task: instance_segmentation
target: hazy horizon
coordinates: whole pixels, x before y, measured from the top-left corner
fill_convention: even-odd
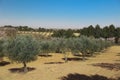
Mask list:
[[[89,26],[89,25],[93,25],[94,27],[97,23],[98,24],[102,27],[112,24],[113,24],[117,27],[120,27],[120,0],[0,0],[0,26],[8,25],[19,26],[29,26],[35,28],[41,27],[48,28],[69,28],[76,29]]]

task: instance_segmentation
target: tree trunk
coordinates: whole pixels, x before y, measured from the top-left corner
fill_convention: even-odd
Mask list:
[[[84,62],[85,60],[85,53],[82,54],[83,60]]]
[[[3,60],[3,57],[0,57],[0,62],[4,61]]]
[[[118,44],[118,42],[119,38],[117,37],[115,37],[115,43]]]
[[[24,67],[23,68],[25,73],[29,71],[28,70],[27,67],[26,62],[23,62]]]
[[[105,37],[106,42],[107,41],[107,37]]]
[[[68,61],[66,53],[65,56],[65,63],[69,62]]]
[[[68,61],[68,60],[66,52],[61,52],[64,54],[64,59],[66,64]]]

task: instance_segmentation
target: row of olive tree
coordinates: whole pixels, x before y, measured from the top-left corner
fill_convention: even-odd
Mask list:
[[[110,46],[110,42],[106,41],[99,40],[94,38],[89,38],[85,36],[81,36],[80,38],[54,38],[47,40],[41,40],[40,42],[31,36],[21,35],[22,36],[18,35],[14,38],[12,38],[5,40],[7,39],[0,39],[0,57],[6,56],[7,57],[12,61],[15,62],[19,63],[23,63],[24,66],[23,67],[24,72],[25,72],[29,71],[27,69],[26,63],[33,61],[37,59],[37,55],[42,53],[48,55],[48,53],[59,52],[63,53],[65,57],[65,62],[67,62],[68,52],[72,52],[74,55],[77,54],[82,53],[83,57],[83,61],[84,60],[87,53],[91,53],[89,54],[93,55],[93,53],[98,52]]]
[[[78,54],[82,53],[83,59],[84,61],[85,59],[85,57],[88,53],[92,56],[95,52],[99,52],[105,49],[110,46],[111,46],[112,42],[104,40],[96,39],[92,37],[81,36],[80,38],[54,38],[50,40],[43,40],[45,41],[41,40],[40,43],[40,47],[43,54],[47,53],[48,56],[48,53],[55,52],[63,53],[65,56],[65,62],[67,62],[67,58],[68,54],[67,52],[72,52],[73,55],[80,55]]]

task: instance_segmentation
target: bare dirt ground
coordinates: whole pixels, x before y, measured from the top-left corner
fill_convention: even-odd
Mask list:
[[[32,68],[31,71],[30,71],[27,73],[26,74],[18,72],[17,68],[18,70],[21,66],[22,68],[22,64],[11,63],[9,64],[10,61],[5,58],[4,60],[6,64],[4,64],[0,63],[0,80],[109,80],[109,78],[115,78],[120,77],[120,46],[115,46],[108,48],[106,51],[100,54],[95,56],[96,57],[89,57],[88,60],[84,61],[82,61],[80,57],[77,56],[75,57],[71,55],[69,55],[69,59],[68,63],[64,63],[64,60],[62,58],[65,56],[62,54],[51,54],[51,56],[45,57],[41,57],[39,56],[37,60],[33,62],[27,64],[27,66]]]

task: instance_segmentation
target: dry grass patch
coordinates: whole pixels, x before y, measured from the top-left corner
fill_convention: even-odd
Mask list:
[[[118,68],[119,64],[117,67],[115,63],[119,63],[120,65],[120,62],[117,61],[115,61],[120,59],[120,56],[116,56],[119,52],[120,54],[120,46],[115,46],[108,48],[109,49],[105,52],[100,54],[95,57],[89,57],[89,59],[85,61],[75,60],[68,61],[68,63],[64,63],[64,60],[61,58],[64,58],[64,55],[62,54],[55,54],[53,53],[49,54],[53,56],[49,57],[44,57],[38,56],[38,59],[36,61],[26,64],[31,68],[35,68],[35,70],[32,70],[25,74],[21,74],[21,70],[20,69],[22,66],[22,64],[20,64],[12,63],[4,66],[0,66],[0,80],[108,80],[112,78],[116,78],[120,77],[120,70],[116,70],[115,68],[119,69]],[[98,64],[96,63],[101,63],[106,67],[102,68],[97,66],[93,66],[93,64]],[[69,55],[68,58],[76,58],[76,56]],[[10,71],[10,69],[14,69],[15,67],[15,71],[14,73]],[[9,60],[5,58],[4,57],[4,61],[9,62]],[[109,65],[111,67],[112,65],[112,70],[108,69]],[[105,63],[111,63],[109,64],[103,64]],[[116,80],[120,80],[120,79],[116,79]],[[16,70],[17,69],[19,70]]]

